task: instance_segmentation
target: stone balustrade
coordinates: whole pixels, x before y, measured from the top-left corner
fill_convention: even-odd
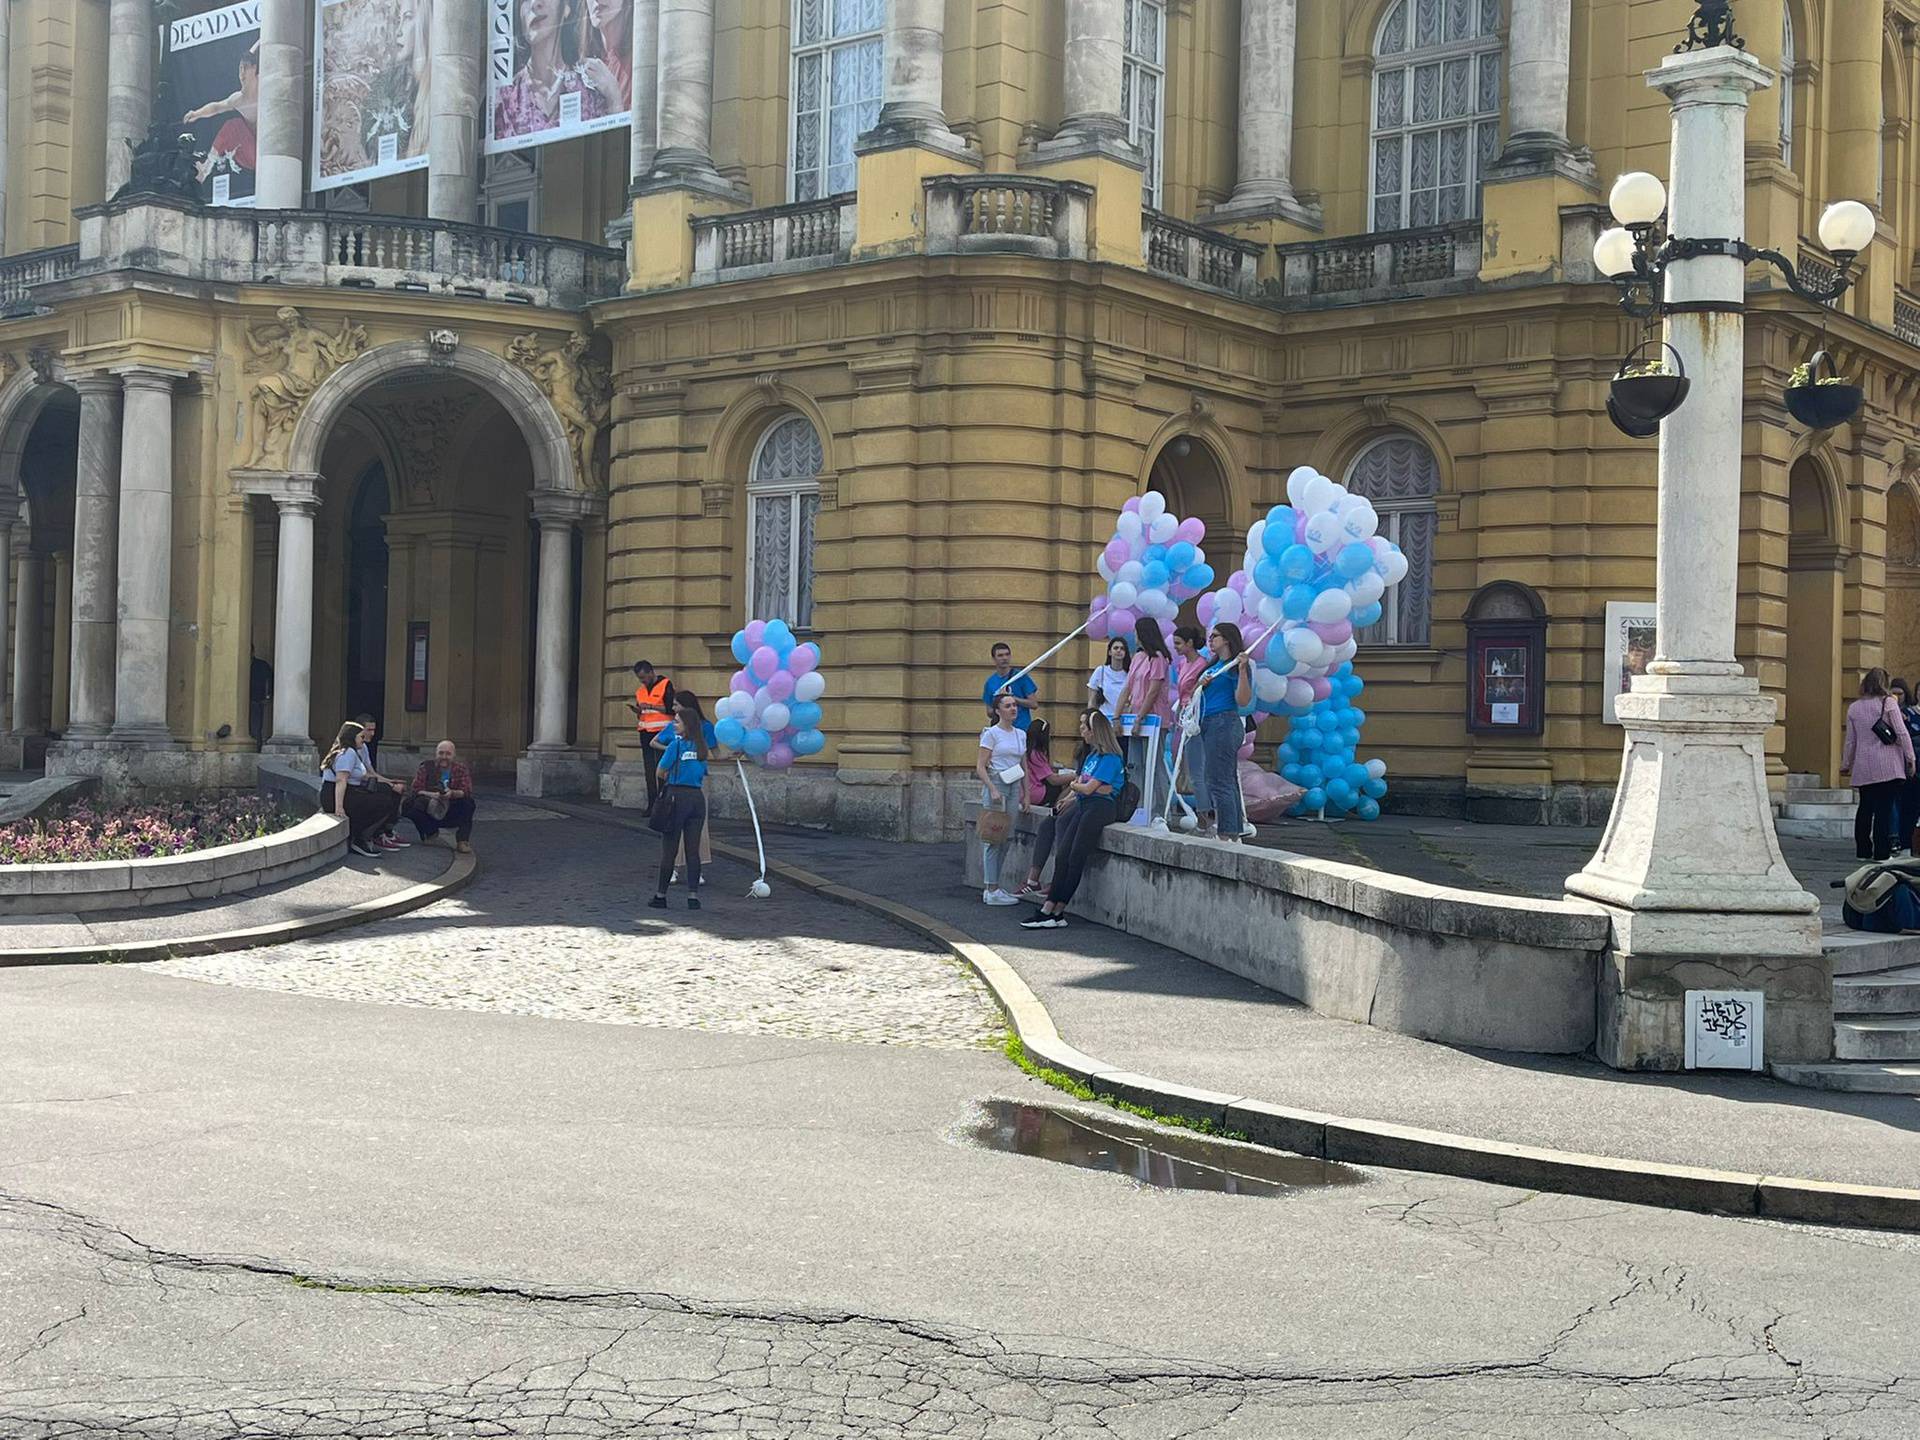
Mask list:
[[[0,310],[11,311],[31,305],[31,292],[34,287],[67,278],[74,274],[79,261],[79,248],[76,244],[32,251],[0,258]]]
[[[1093,189],[1081,183],[1036,177],[1004,175],[949,175],[924,180],[925,243],[928,254],[1019,253],[1063,259],[1086,259]]]
[[[1143,212],[1142,254],[1147,269],[1158,274],[1233,295],[1250,296],[1253,292],[1262,245],[1239,240],[1155,211]]]
[[[1908,344],[1920,347],[1920,298],[1907,291],[1896,291],[1893,330],[1896,337]]]
[[[1282,296],[1289,300],[1375,298],[1390,293],[1442,288],[1478,277],[1481,252],[1481,227],[1476,223],[1277,246]]]
[[[856,213],[853,196],[838,197],[730,214],[702,216],[694,219],[694,284],[704,284],[810,269],[845,263],[852,254]]]

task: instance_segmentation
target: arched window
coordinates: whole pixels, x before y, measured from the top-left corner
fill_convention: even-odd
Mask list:
[[[1381,231],[1449,224],[1479,214],[1481,175],[1497,154],[1504,60],[1499,36],[1500,0],[1399,0],[1384,17],[1376,41],[1372,136],[1373,230]]]
[[[1125,10],[1121,107],[1129,141],[1139,149],[1145,161],[1143,176],[1143,204],[1156,209],[1161,201],[1161,137],[1164,108],[1165,54],[1165,0],[1123,0]]]
[[[813,550],[824,455],[819,437],[808,419],[794,414],[775,421],[763,435],[752,462],[748,487],[748,563],[747,588],[750,618],[784,618],[796,630],[809,628],[813,601]]]
[[[1350,492],[1367,497],[1380,517],[1379,534],[1399,545],[1408,560],[1408,573],[1389,598],[1380,621],[1357,635],[1360,644],[1426,645],[1430,631],[1434,542],[1437,528],[1436,497],[1439,486],[1439,467],[1432,453],[1418,438],[1398,432],[1371,442],[1351,464],[1345,482]]]
[[[1783,27],[1780,64],[1777,79],[1780,121],[1779,133],[1782,163],[1791,169],[1794,163],[1795,85],[1794,77],[1797,66],[1796,41],[1790,5],[1783,5]]]
[[[882,101],[882,34],[885,0],[793,0],[791,155],[790,188],[793,201],[805,201],[855,190],[854,140],[876,123]]]

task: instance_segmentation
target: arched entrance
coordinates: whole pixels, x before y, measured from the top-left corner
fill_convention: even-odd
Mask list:
[[[1843,700],[1840,667],[1846,549],[1838,542],[1841,531],[1838,497],[1816,460],[1809,456],[1797,460],[1790,471],[1789,576],[1786,659],[1786,764],[1791,773],[1818,776],[1823,787],[1838,783]]]
[[[28,370],[7,387],[12,394],[8,421],[0,432],[0,541],[9,551],[0,562],[0,684],[7,696],[5,724],[0,726],[0,769],[35,769],[43,763],[49,739],[66,727],[74,504],[79,426],[79,396],[66,386],[43,381]]]
[[[389,558],[385,527],[391,500],[385,466],[376,461],[364,470],[355,486],[347,523],[345,610],[345,671],[343,716],[369,713],[384,726],[386,718],[387,625]]]
[[[1203,544],[1216,574],[1223,580],[1241,564],[1246,536],[1235,526],[1231,494],[1225,468],[1211,443],[1196,434],[1182,433],[1167,439],[1155,456],[1149,473],[1148,488],[1165,495],[1170,509],[1182,517],[1199,517],[1208,528]]]

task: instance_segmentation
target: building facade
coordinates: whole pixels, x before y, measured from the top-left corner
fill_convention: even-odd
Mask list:
[[[254,132],[215,132],[227,203],[155,189],[165,156],[138,167],[182,21],[249,6],[182,5],[165,31],[150,0],[5,0],[0,521],[11,547],[9,743],[18,756],[157,783],[243,783],[262,749],[305,760],[347,714],[377,713],[390,748],[425,748],[444,735],[527,789],[643,794],[625,701],[637,657],[708,697],[724,691],[739,624],[780,614],[823,645],[830,748],[768,782],[775,813],[899,836],[949,833],[967,797],[989,643],[1036,655],[1084,618],[1097,553],[1123,500],[1151,485],[1203,520],[1223,574],[1295,465],[1312,464],[1370,496],[1414,568],[1356,662],[1368,682],[1366,745],[1390,762],[1392,806],[1570,824],[1603,817],[1621,759],[1607,701],[1643,646],[1654,577],[1655,450],[1608,421],[1607,381],[1644,336],[1589,260],[1614,175],[1667,168],[1668,111],[1642,77],[1684,35],[1688,0],[323,0],[259,0],[231,108]],[[1882,219],[1859,286],[1829,315],[1750,271],[1740,651],[1782,710],[1768,747],[1777,771],[1836,781],[1840,713],[1862,667],[1920,671],[1920,303],[1914,284],[1916,4],[1906,0],[1736,0],[1739,30],[1779,82],[1754,98],[1747,139],[1748,239],[1818,272],[1815,220],[1829,199],[1864,199]],[[1855,423],[1809,435],[1781,400],[1791,371],[1823,347],[1868,393]],[[1482,634],[1539,637],[1515,722],[1485,724]],[[1039,672],[1045,712],[1070,720],[1096,657],[1076,643]],[[387,67],[352,85],[356,33]]]

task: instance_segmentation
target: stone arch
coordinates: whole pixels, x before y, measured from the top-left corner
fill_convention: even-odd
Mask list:
[[[1438,497],[1456,496],[1459,491],[1453,456],[1437,426],[1420,412],[1394,402],[1369,400],[1363,408],[1332,424],[1319,438],[1305,462],[1332,478],[1341,479],[1366,447],[1389,432],[1404,432],[1423,442],[1434,458],[1439,474]]]
[[[1389,12],[1397,0],[1371,0],[1371,3],[1356,6],[1348,18],[1342,40],[1342,55],[1347,59],[1372,61],[1382,26]]]
[[[23,366],[0,387],[0,497],[24,497],[20,481],[20,463],[30,434],[47,404],[70,387],[59,381],[43,381],[32,366]]]
[[[744,488],[753,454],[768,425],[780,414],[799,413],[811,422],[822,447],[822,478],[837,477],[834,432],[814,398],[782,378],[770,375],[759,377],[750,389],[730,402],[718,420],[707,448],[705,483]]]
[[[1137,490],[1143,492],[1152,487],[1154,473],[1169,445],[1184,437],[1202,444],[1214,462],[1221,492],[1222,519],[1235,537],[1243,537],[1251,524],[1248,482],[1230,433],[1220,422],[1209,406],[1197,399],[1189,410],[1174,415],[1160,424],[1145,443]]]
[[[1840,667],[1847,564],[1845,494],[1825,453],[1803,448],[1790,465],[1788,481],[1788,598],[1786,620],[1786,762],[1790,772],[1819,776],[1824,784],[1837,781],[1841,715],[1845,705]]]
[[[576,475],[569,438],[549,399],[526,373],[488,350],[459,344],[449,353],[438,353],[425,342],[400,342],[377,347],[337,370],[321,383],[301,413],[289,450],[287,470],[295,475],[318,473],[325,442],[334,422],[353,401],[389,377],[407,374],[452,374],[467,379],[499,402],[520,428],[528,446],[536,491],[576,492],[586,490],[585,477]]]
[[[1813,540],[1837,546],[1845,543],[1849,510],[1845,489],[1821,435],[1810,435],[1798,446],[1788,461],[1789,535],[1796,541]]]

